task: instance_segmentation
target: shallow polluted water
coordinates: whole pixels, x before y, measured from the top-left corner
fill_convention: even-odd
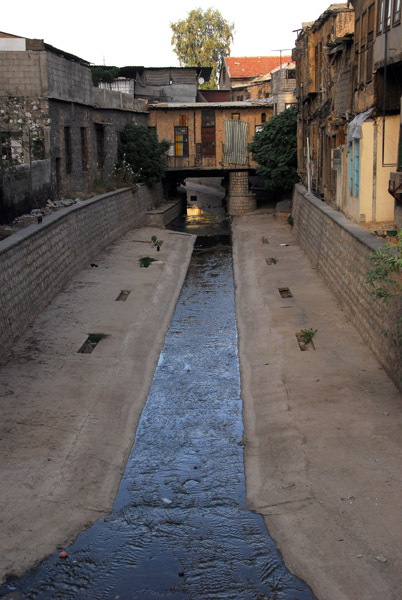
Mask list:
[[[223,220],[220,233],[206,245],[198,242],[155,373],[151,390],[140,420],[132,450],[111,515],[99,520],[67,549],[67,559],[54,554],[24,577],[11,584],[20,598],[57,599],[123,599],[148,600],[155,599],[312,600],[313,596],[308,587],[288,571],[267,532],[262,517],[245,508],[245,487],[242,438],[242,415],[231,251]],[[2,594],[10,593],[10,585],[1,589]]]

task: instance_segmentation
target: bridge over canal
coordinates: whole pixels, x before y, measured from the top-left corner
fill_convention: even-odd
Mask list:
[[[256,210],[256,196],[249,190],[249,175],[254,174],[257,165],[252,159],[248,147],[254,136],[271,117],[273,112],[272,105],[268,99],[248,101],[213,103],[161,103],[149,105],[150,112],[149,125],[155,128],[159,139],[168,139],[171,145],[167,159],[167,182],[173,186],[187,177],[211,177],[224,176],[228,181],[227,205],[229,214],[240,214]]]

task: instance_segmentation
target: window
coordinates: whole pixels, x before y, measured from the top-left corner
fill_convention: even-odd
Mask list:
[[[294,69],[288,69],[286,72],[286,78],[289,79],[296,79],[296,70]]]
[[[389,29],[391,24],[391,8],[392,0],[384,0],[384,24],[386,29]]]
[[[360,139],[356,139],[349,144],[349,189],[350,195],[353,195],[355,197],[359,197],[359,192],[360,160]]]
[[[96,143],[97,159],[97,165],[99,169],[103,169],[105,162],[105,154],[104,131],[104,126],[100,124],[95,124]]]
[[[266,121],[266,113],[262,113],[261,116],[261,123],[265,123]]]
[[[65,166],[66,172],[67,174],[71,174],[72,170],[72,158],[71,135],[71,128],[69,127],[64,127],[64,138],[65,160]]]
[[[184,126],[174,127],[175,145],[175,156],[188,156],[188,127]]]
[[[379,34],[386,30],[390,28],[391,22],[391,18],[392,0],[379,0],[378,4],[377,23],[377,34]],[[400,5],[400,1],[396,0],[395,3]],[[395,12],[395,5],[394,7],[394,14]],[[400,15],[400,8],[399,13]]]
[[[44,133],[42,127],[38,127],[32,131],[31,136],[31,155],[33,160],[41,160],[45,159],[45,154]]]
[[[240,120],[240,113],[232,113],[232,120]]]
[[[211,156],[215,156],[215,111],[211,110],[203,110],[202,113],[201,141],[202,147],[202,157]]]
[[[3,132],[0,132],[1,136],[0,141],[1,159],[9,161],[12,157],[11,146],[11,134],[8,132],[1,131]]]
[[[179,126],[181,126],[185,127],[187,124],[187,119],[186,115],[180,115],[179,118]]]
[[[366,52],[367,30],[367,11],[362,13],[361,20],[360,45],[359,68],[359,83],[361,84],[365,82],[366,70]]]
[[[372,81],[373,63],[373,49],[374,39],[375,17],[375,7],[374,3],[369,6],[368,11],[367,36],[367,46],[366,69],[366,82]]]
[[[354,143],[354,196],[357,197],[359,196],[359,183],[360,161],[360,140],[355,140]]]
[[[322,60],[322,42],[320,42],[315,48],[315,91],[317,92],[320,90],[321,86],[321,82]]]
[[[87,128],[85,127],[81,127],[80,131],[81,139],[81,150],[82,170],[87,172],[88,168],[88,153],[87,132]]]
[[[381,33],[383,29],[384,17],[384,6],[385,0],[378,0],[377,24],[377,34]]]
[[[396,25],[400,23],[401,19],[401,0],[394,0],[393,15],[393,25]]]

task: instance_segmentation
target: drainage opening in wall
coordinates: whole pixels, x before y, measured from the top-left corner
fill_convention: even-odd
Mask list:
[[[107,335],[109,334],[99,333],[89,333],[87,339],[77,352],[80,353],[88,354],[93,352],[95,348],[101,340],[109,336]]]
[[[121,290],[121,291],[117,298],[116,297],[116,301],[126,301],[126,300],[129,295],[131,291],[132,290]]]
[[[282,288],[278,288],[278,290],[282,298],[292,298],[293,296],[288,287],[280,287]]]

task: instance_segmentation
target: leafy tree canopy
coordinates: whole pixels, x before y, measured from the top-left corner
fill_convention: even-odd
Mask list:
[[[293,107],[285,110],[265,123],[263,129],[255,135],[249,147],[253,160],[258,163],[257,173],[264,176],[266,188],[274,191],[286,193],[291,191],[294,185],[299,179],[297,172],[297,110]]]
[[[213,66],[211,80],[204,87],[217,87],[217,72],[221,67],[224,57],[230,56],[230,45],[233,39],[234,24],[225,20],[219,11],[209,7],[205,12],[200,8],[192,10],[186,18],[170,24],[173,34],[171,42],[178,57],[181,66],[193,67],[198,66]]]
[[[91,69],[93,82],[95,86],[98,86],[99,82],[107,83],[111,83],[118,77],[120,69],[118,67],[110,66],[112,67],[104,66],[92,66]]]
[[[164,160],[163,156],[170,146],[170,142],[166,140],[159,141],[155,131],[129,122],[124,128],[120,134],[120,141],[118,147],[118,160],[117,169],[123,169],[127,170],[127,165],[132,171],[133,177],[138,181],[148,183],[160,182],[165,173]]]

